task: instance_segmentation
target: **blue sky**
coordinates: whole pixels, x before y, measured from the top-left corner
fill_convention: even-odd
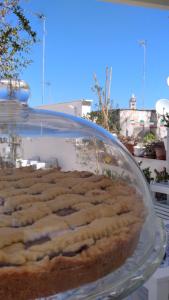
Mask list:
[[[169,11],[115,4],[94,0],[30,0],[25,3],[21,2],[27,11],[42,13],[46,16],[46,40],[45,63],[45,81],[51,85],[45,84],[45,104],[69,101],[81,98],[93,99],[94,103],[98,100],[91,88],[94,84],[93,73],[96,73],[101,86],[104,86],[106,66],[112,67],[112,75],[111,98],[115,106],[122,108],[127,108],[130,96],[133,92],[137,98],[137,107],[142,109],[143,81],[143,47],[139,46],[138,41],[143,39],[147,41],[146,60],[146,71],[145,108],[155,108],[156,101],[161,98],[169,98],[169,88],[166,83],[166,79],[169,75]],[[34,46],[31,55],[34,62],[22,73],[22,79],[28,82],[31,88],[30,106],[41,105],[42,99],[42,41]],[[26,15],[30,19],[33,29],[37,30],[39,38],[42,39],[42,22],[35,16],[27,12]]]

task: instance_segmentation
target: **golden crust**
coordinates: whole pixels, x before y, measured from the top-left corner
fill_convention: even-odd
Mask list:
[[[0,180],[0,266],[0,299],[13,300],[28,300],[46,296],[74,288],[97,279],[118,268],[132,254],[136,247],[145,216],[145,210],[142,199],[135,189],[122,180],[114,181],[104,176],[97,176],[89,172],[62,172],[56,169],[35,171],[29,168],[25,170],[16,170],[12,173],[5,171]]]
[[[59,292],[62,292],[96,280],[121,266],[129,256],[131,256],[137,244],[139,235],[138,228],[134,230],[131,229],[130,234],[112,241],[105,241],[104,248],[100,246],[100,251],[97,251],[97,255],[94,254],[86,259],[84,257],[70,258],[61,256],[50,261],[47,260],[36,266],[13,268],[6,268],[0,272],[0,299],[13,300],[17,299],[22,300],[32,300],[38,297],[53,295]]]

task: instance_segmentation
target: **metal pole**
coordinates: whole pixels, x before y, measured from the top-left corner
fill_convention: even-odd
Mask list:
[[[45,90],[45,43],[46,27],[46,20],[45,16],[42,16],[43,26],[43,40],[42,55],[42,104],[44,104]]]
[[[147,44],[146,40],[140,40],[139,43],[139,45],[143,47],[143,88],[142,103],[142,109],[144,109],[145,105],[145,91],[146,75],[146,48]]]
[[[33,15],[37,16],[42,22],[43,26],[43,30],[42,35],[43,35],[42,40],[42,104],[44,104],[45,90],[45,47],[46,39],[45,41],[46,37],[46,18],[44,14],[39,13],[35,13],[31,11],[28,12],[31,13]]]
[[[144,110],[145,102],[145,89],[146,75],[146,68],[145,70],[146,66],[146,41],[144,41],[143,48],[144,53],[143,68],[143,103],[142,104]]]

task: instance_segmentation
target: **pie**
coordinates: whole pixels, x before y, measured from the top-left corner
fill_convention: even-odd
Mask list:
[[[137,245],[145,217],[145,209],[142,197],[133,186],[121,179],[113,180],[108,177],[85,171],[75,171],[63,172],[58,169],[35,170],[31,167],[0,170],[0,299],[11,300],[28,300],[55,294],[96,280],[121,266],[128,257],[132,255]]]

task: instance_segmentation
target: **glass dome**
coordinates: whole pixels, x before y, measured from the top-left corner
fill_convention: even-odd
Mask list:
[[[0,297],[6,299],[34,299],[39,297],[56,296],[49,299],[96,299],[110,296],[114,299],[121,299],[138,287],[153,273],[158,266],[164,254],[164,246],[165,240],[161,224],[157,220],[154,213],[151,193],[143,175],[135,161],[123,145],[113,135],[102,128],[87,120],[62,113],[33,109],[27,105],[27,99],[29,95],[29,87],[23,82],[6,81],[1,81],[0,88],[0,226]]]

